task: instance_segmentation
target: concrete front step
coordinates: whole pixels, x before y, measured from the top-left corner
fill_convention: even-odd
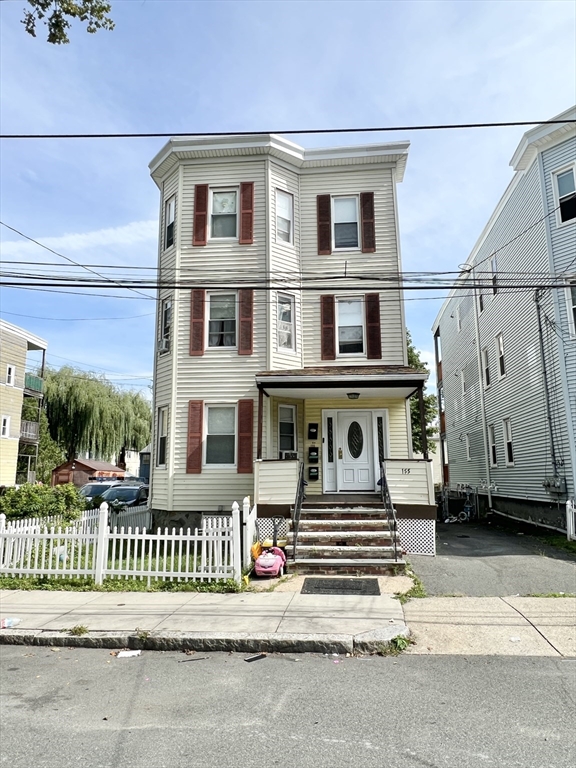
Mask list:
[[[389,547],[393,545],[394,537],[398,542],[398,537],[387,531],[305,531],[299,530],[298,537],[298,548],[305,546],[320,546],[325,545],[347,547],[355,547],[359,546],[368,547],[380,546],[381,547]],[[288,544],[292,543],[294,539],[293,532],[288,532],[287,537]]]
[[[336,560],[341,559],[350,559],[354,561],[367,559],[394,559],[394,548],[391,544],[382,546],[358,546],[354,545],[350,546],[313,545],[303,544],[299,541],[297,547],[297,558],[310,559],[331,558]]]
[[[334,531],[390,531],[389,521],[386,519],[363,519],[359,520],[355,519],[345,520],[301,519],[299,525],[299,532],[312,531],[323,531],[327,532]]]
[[[344,575],[366,576],[373,575],[395,575],[404,571],[407,563],[402,559],[396,561],[392,558],[369,558],[361,560],[347,559],[315,558],[306,558],[298,557],[295,561],[289,560],[287,564],[289,573],[295,572],[305,575],[331,575],[335,576]]]

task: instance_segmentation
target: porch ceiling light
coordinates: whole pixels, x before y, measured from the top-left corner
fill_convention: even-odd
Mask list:
[[[356,400],[359,399],[360,395],[360,393],[356,392],[349,392],[351,393],[347,393],[347,395],[348,399],[352,400]]]

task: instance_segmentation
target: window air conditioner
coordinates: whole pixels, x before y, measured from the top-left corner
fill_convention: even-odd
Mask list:
[[[158,352],[165,352],[169,351],[170,347],[170,339],[168,338],[163,338],[158,341],[158,343],[157,348]]]
[[[281,459],[290,460],[297,460],[298,456],[297,452],[291,451],[280,451],[280,457]]]

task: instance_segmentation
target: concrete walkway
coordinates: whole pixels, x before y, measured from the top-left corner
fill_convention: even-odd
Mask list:
[[[383,651],[392,638],[411,634],[415,642],[407,652],[419,654],[465,654],[547,656],[576,656],[576,598],[465,597],[412,599],[404,607],[391,593],[378,596],[301,595],[298,591],[248,592],[234,594],[190,593],[11,591],[0,591],[0,618],[13,617],[22,619],[17,628],[0,630],[0,643],[170,650],[179,649],[283,652],[375,653]],[[71,635],[68,630],[77,626],[87,627],[88,634]]]

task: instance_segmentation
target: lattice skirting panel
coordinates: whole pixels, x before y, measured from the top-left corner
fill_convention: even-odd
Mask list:
[[[430,555],[434,556],[436,553],[436,521],[427,519],[423,520],[413,519],[398,519],[398,531],[401,543],[407,554]]]
[[[258,538],[261,543],[267,546],[271,546],[273,541],[274,529],[274,522],[277,526],[277,534],[278,546],[285,546],[286,542],[288,529],[287,524],[287,518],[258,518],[256,522],[257,532]]]

